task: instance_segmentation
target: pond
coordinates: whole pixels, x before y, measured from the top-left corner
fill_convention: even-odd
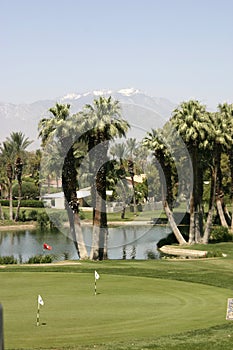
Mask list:
[[[53,254],[57,261],[63,260],[68,257],[68,259],[78,259],[78,257],[72,239],[63,233],[59,232],[32,230],[26,230],[24,231],[18,231],[0,232],[0,256],[9,256],[13,255],[19,262],[26,262],[30,257],[41,254]],[[155,258],[159,258],[159,253],[157,250],[157,242],[161,239],[167,237],[171,230],[165,226],[151,225],[143,226],[134,225],[128,226],[113,227],[109,228],[108,243],[108,259],[148,259],[148,253],[152,253]],[[88,226],[82,227],[84,239],[89,253],[90,253],[92,237],[92,227]],[[43,251],[43,244],[46,243],[52,247],[51,251]]]

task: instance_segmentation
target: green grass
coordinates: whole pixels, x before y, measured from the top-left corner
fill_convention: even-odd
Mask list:
[[[232,243],[216,245],[219,249],[230,252],[226,258],[189,260],[117,261],[92,262],[88,261],[75,265],[50,266],[8,266],[0,271],[0,300],[4,308],[5,350],[66,349],[93,349],[100,350],[153,349],[190,350],[205,349],[232,349],[233,323],[225,320],[227,298],[232,296],[233,283],[232,274]],[[41,325],[36,327],[37,294],[42,294],[45,303],[40,312]],[[94,272],[96,268],[101,277],[97,282],[97,296],[94,295]]]

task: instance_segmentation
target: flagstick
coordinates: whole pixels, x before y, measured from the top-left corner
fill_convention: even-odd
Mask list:
[[[97,290],[96,277],[95,280],[95,296],[97,294]]]
[[[37,326],[39,326],[39,319],[40,305],[38,301],[37,315]]]

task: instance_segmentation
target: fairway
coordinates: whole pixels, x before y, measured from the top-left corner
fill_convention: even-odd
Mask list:
[[[122,275],[100,274],[100,278],[97,282],[97,296],[94,295],[94,269],[93,273],[35,272],[10,272],[1,273],[0,301],[4,308],[4,325],[5,349],[16,349],[57,348],[67,346],[100,344],[112,341],[124,341],[150,339],[163,335],[180,333],[185,331],[217,325],[225,322],[226,302],[229,295],[229,289],[220,288],[192,283],[144,277],[134,277]],[[42,295],[45,304],[40,311],[40,327],[36,326],[37,295]]]

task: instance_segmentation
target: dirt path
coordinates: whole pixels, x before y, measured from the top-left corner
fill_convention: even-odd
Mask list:
[[[23,224],[9,225],[3,226],[5,225],[0,226],[0,231],[13,231],[18,230],[35,229],[36,227],[36,223],[32,223],[34,224]]]

